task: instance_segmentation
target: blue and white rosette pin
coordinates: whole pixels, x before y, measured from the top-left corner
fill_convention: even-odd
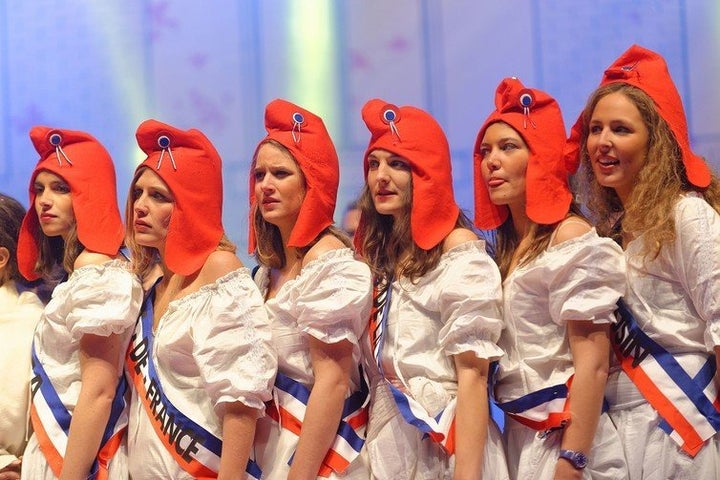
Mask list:
[[[305,124],[305,120],[303,114],[299,112],[294,112],[292,115],[293,127],[292,125],[291,133],[295,144],[299,144],[300,140],[301,127]]]
[[[61,157],[65,159],[69,165],[73,165],[72,161],[68,157],[63,150],[61,146],[62,142],[62,136],[58,131],[53,131],[48,135],[48,140],[51,145],[55,147],[55,151],[59,166],[62,166],[62,162]]]
[[[398,140],[401,140],[398,128],[397,127],[397,123],[400,119],[400,114],[399,109],[396,105],[388,104],[383,107],[381,114],[382,121],[388,125],[392,133],[393,133],[397,136]]]
[[[536,125],[530,117],[530,110],[533,106],[535,102],[534,96],[531,90],[527,89],[524,89],[519,92],[518,103],[522,107],[524,116],[523,122],[523,126],[526,130],[527,126],[527,120],[529,120],[531,125],[536,129]]]
[[[173,168],[173,170],[177,171],[177,167],[172,153],[171,146],[171,142],[170,137],[166,134],[162,134],[158,136],[157,143],[161,150],[160,156],[157,163],[156,170],[160,170],[163,158],[166,151],[167,151]]]

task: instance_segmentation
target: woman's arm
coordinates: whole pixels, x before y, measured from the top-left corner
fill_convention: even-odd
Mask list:
[[[108,421],[120,374],[119,359],[122,354],[121,339],[118,335],[113,334],[107,337],[87,334],[81,338],[79,354],[81,374],[81,387],[79,397],[72,415],[65,458],[63,464],[60,480],[81,479],[87,478],[100,446],[101,440]]]
[[[478,358],[474,352],[464,352],[453,356],[457,373],[458,385],[455,425],[455,464],[454,479],[480,479],[482,475],[483,456],[485,449],[489,416],[487,389],[487,385],[489,364],[488,360]]]
[[[716,345],[714,348],[714,351],[716,363],[716,371],[714,377],[714,379],[717,391],[720,392],[720,346]]]
[[[315,381],[310,395],[303,423],[299,441],[288,476],[288,480],[316,479],[323,460],[333,442],[342,414],[344,402],[349,390],[351,370],[353,366],[352,350],[353,346],[349,341],[345,340],[332,344],[326,344],[309,336],[310,354]]]
[[[243,479],[247,477],[245,472],[254,437],[258,411],[239,402],[225,403],[225,411],[223,419],[223,442],[218,480]]]
[[[609,337],[609,324],[595,324],[590,321],[567,321],[567,331],[575,372],[569,394],[571,419],[563,434],[561,449],[578,451],[588,455],[591,447],[601,412],[608,373],[610,344]],[[582,479],[582,470],[576,470],[568,460],[559,458],[555,473],[555,479]]]

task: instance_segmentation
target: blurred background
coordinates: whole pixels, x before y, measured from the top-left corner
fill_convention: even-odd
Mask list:
[[[445,129],[451,144],[456,195],[459,205],[472,215],[472,148],[478,128],[493,108],[494,89],[504,76],[517,76],[527,85],[545,90],[560,101],[568,130],[607,66],[634,42],[663,54],[685,103],[693,148],[717,170],[720,165],[720,3],[716,0],[604,0],[584,3],[576,0],[514,0],[510,1],[446,0],[7,0],[0,2],[0,191],[14,196],[27,206],[27,184],[37,156],[27,136],[30,127],[38,124],[90,131],[106,146],[114,158],[118,172],[119,201],[124,205],[132,172],[143,158],[133,136],[139,122],[150,117],[184,128],[198,127],[213,141],[224,160],[224,221],[229,237],[238,244],[242,258],[247,261],[248,171],[256,143],[264,136],[263,117],[266,102],[282,96],[324,117],[341,157],[341,182],[335,219],[340,223],[346,204],[356,197],[362,185],[362,156],[369,137],[360,117],[361,106],[375,96],[398,105],[411,104],[430,111]]]

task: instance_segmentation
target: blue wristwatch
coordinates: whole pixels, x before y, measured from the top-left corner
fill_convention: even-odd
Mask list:
[[[567,450],[561,449],[559,452],[559,458],[563,458],[567,460],[572,464],[574,468],[579,470],[583,469],[587,466],[588,462],[588,458],[584,453],[576,451],[571,450]]]

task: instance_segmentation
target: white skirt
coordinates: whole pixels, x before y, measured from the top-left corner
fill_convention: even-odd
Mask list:
[[[454,472],[454,456],[449,457],[439,445],[428,438],[423,439],[422,433],[415,427],[406,423],[395,404],[388,388],[383,383],[379,383],[374,392],[370,413],[366,446],[370,464],[371,478],[379,480],[451,480]],[[507,466],[500,433],[495,424],[490,421],[483,460],[482,479],[503,480],[509,479]]]
[[[290,469],[288,462],[298,445],[298,437],[293,433],[285,429],[280,428],[279,424],[266,415],[258,420],[256,430],[254,445],[255,460],[261,469],[263,480],[286,480]],[[325,479],[334,480],[340,479],[347,480],[368,480],[369,474],[365,456],[361,450],[361,455],[356,458],[341,475],[334,473],[327,477],[321,477]]]
[[[694,458],[686,454],[659,426],[661,420],[659,416],[624,373],[616,372],[609,377],[607,391],[611,404],[610,417],[615,424],[627,458],[630,480],[644,480],[687,479],[691,480],[720,479],[720,432],[711,437]]]
[[[562,438],[562,430],[555,431],[543,438],[538,438],[538,432],[520,423],[508,418],[505,427],[506,449],[511,479],[521,480],[553,480]],[[603,413],[599,419],[598,425],[588,457],[588,466],[584,469],[583,480],[628,480],[628,473],[625,458],[618,434],[608,415]]]

